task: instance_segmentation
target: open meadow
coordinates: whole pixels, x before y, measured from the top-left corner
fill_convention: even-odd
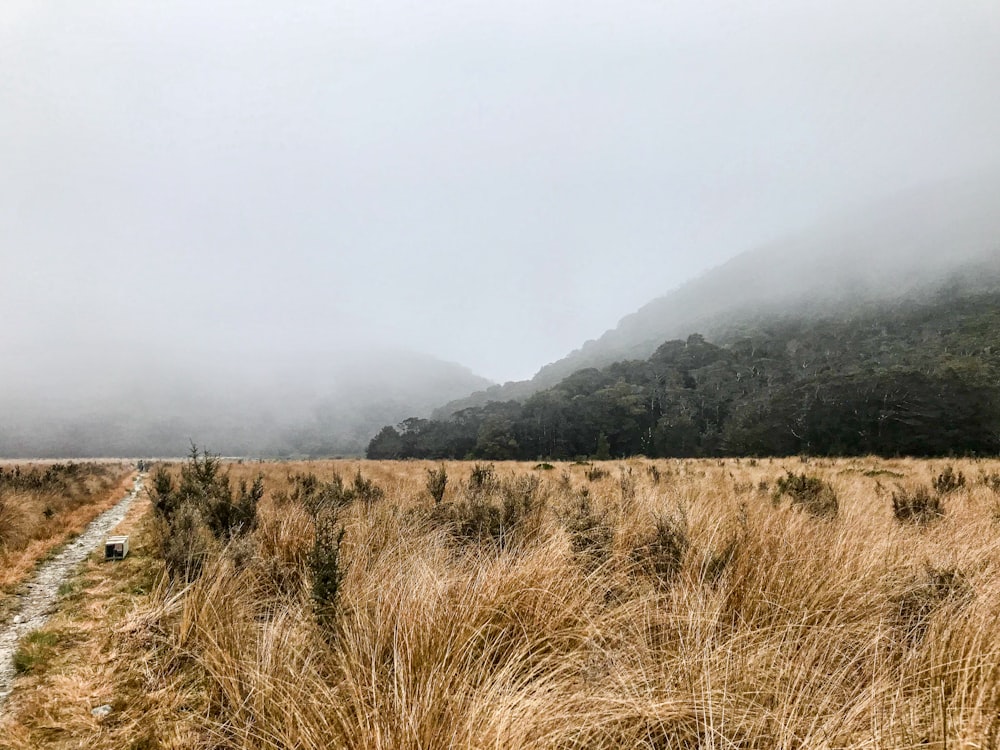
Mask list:
[[[0,724],[2,748],[658,748],[993,748],[1000,738],[1000,462],[981,460],[786,459],[613,461],[575,464],[335,461],[291,463],[223,463],[206,456],[150,476],[150,500],[130,510],[133,552],[122,564],[91,561],[67,587],[61,611],[47,628],[56,647],[18,682]],[[99,703],[110,707],[106,717],[90,715]]]

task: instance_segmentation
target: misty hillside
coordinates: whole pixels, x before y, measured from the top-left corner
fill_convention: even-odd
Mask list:
[[[489,383],[461,366],[420,355],[397,352],[365,353],[347,352],[340,356],[242,358],[233,353],[206,355],[201,362],[189,352],[163,356],[135,363],[123,356],[111,356],[111,367],[79,367],[54,360],[50,369],[33,377],[16,378],[19,385],[0,391],[0,455],[12,457],[175,456],[186,455],[192,441],[218,454],[265,457],[359,455],[378,427],[415,414],[427,414],[436,405]]]
[[[496,386],[436,409],[435,417],[445,417],[460,409],[494,400],[521,400],[583,368],[602,367],[617,361],[649,357],[664,341],[699,332],[715,343],[727,343],[753,325],[777,318],[810,319],[847,313],[867,303],[895,304],[930,294],[944,285],[954,285],[972,292],[1000,273],[1000,176],[926,187],[844,215],[772,245],[749,251],[650,303],[620,321],[618,326],[558,361],[542,367],[533,379]]]
[[[991,455],[1000,451],[1000,279],[994,276],[991,289],[974,291],[946,285],[920,300],[892,305],[872,302],[858,307],[847,317],[783,318],[747,327],[743,334],[721,347],[697,334],[663,343],[648,359],[622,361],[601,369],[585,368],[520,402],[508,401],[466,408],[447,420],[412,420],[383,428],[368,447],[369,458],[473,458],[490,460],[630,456],[672,457],[812,454],[817,455]]]

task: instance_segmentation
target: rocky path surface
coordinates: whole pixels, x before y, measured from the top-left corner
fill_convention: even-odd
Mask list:
[[[124,517],[132,502],[141,490],[144,475],[140,474],[135,480],[133,488],[125,498],[93,520],[82,533],[69,542],[58,554],[40,566],[35,576],[27,585],[9,621],[0,624],[0,708],[10,692],[15,673],[13,659],[19,640],[28,633],[43,626],[55,610],[60,586]]]

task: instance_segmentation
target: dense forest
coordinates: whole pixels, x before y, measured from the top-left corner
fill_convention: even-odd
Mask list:
[[[863,305],[849,314],[818,319],[774,318],[744,331],[724,345],[716,345],[697,334],[664,343],[646,360],[621,361],[601,369],[583,369],[522,401],[502,401],[461,409],[443,420],[412,418],[382,429],[367,447],[368,458],[435,458],[524,459],[592,457],[602,458],[641,454],[662,457],[748,455],[905,455],[996,454],[1000,448],[1000,291],[973,293],[945,286],[930,299],[891,306]]]

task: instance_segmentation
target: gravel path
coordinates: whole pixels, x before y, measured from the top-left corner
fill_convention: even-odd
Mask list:
[[[123,519],[131,504],[141,489],[144,475],[140,474],[135,480],[134,486],[129,495],[93,520],[82,533],[70,542],[54,557],[40,566],[34,578],[28,583],[26,592],[19,596],[19,602],[8,622],[0,624],[0,708],[10,692],[15,673],[13,659],[19,640],[26,634],[43,626],[55,610],[60,586],[69,576],[103,541],[106,535]]]

